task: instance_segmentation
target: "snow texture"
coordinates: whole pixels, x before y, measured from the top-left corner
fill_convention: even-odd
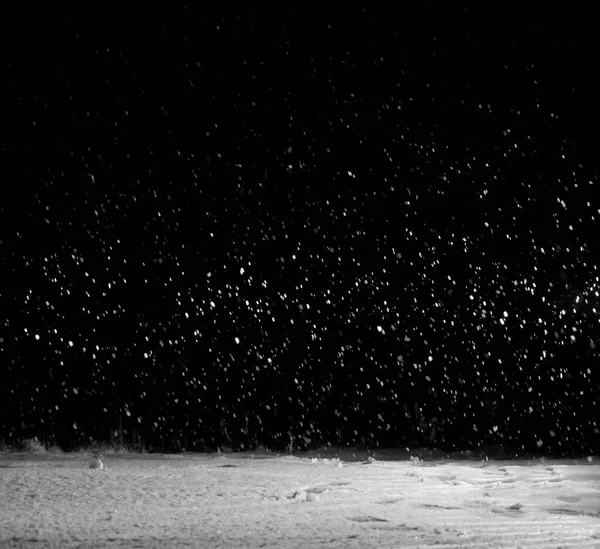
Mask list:
[[[79,454],[36,455],[0,453],[0,547],[10,549],[30,547],[68,549],[78,547],[209,547],[348,548],[391,547],[496,548],[500,547],[555,548],[600,548],[600,469],[597,458],[570,460],[518,460],[488,461],[485,456],[472,454],[432,460],[426,452],[375,451],[331,450],[300,455],[247,454],[146,454],[104,455],[104,468],[89,469],[90,456]]]

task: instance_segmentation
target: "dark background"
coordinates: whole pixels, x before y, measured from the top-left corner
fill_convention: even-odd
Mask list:
[[[599,62],[592,17],[563,2],[546,2],[542,10],[478,7],[431,8],[425,3],[403,11],[372,7],[335,9],[301,1],[291,8],[235,8],[201,3],[171,6],[160,12],[61,11],[54,6],[7,17],[3,29],[2,194],[0,201],[0,438],[10,442],[34,436],[67,449],[98,440],[164,450],[267,446],[334,444],[432,445],[455,449],[500,442],[520,450],[563,453],[600,450],[599,417],[598,180]]]

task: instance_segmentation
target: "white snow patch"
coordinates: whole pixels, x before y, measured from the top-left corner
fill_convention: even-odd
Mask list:
[[[41,455],[0,453],[0,547],[11,548],[136,547],[275,547],[280,548],[325,547],[331,548],[414,547],[472,548],[476,547],[581,548],[600,547],[600,467],[597,460],[429,461],[391,451],[320,453],[315,451],[295,456],[251,454],[103,455],[104,467],[90,468],[90,457],[79,454],[55,454]]]

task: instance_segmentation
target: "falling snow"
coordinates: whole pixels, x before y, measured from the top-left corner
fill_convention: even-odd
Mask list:
[[[316,23],[295,11],[289,30],[249,9],[243,23],[223,13],[210,24],[196,8],[188,7],[178,24],[163,23],[132,40],[129,26],[116,27],[114,36],[88,36],[69,21],[57,41],[43,24],[34,25],[41,52],[26,48],[32,29],[18,39],[24,56],[12,63],[5,86],[11,110],[4,125],[16,138],[5,147],[4,175],[15,194],[1,205],[1,333],[0,440],[12,441],[35,437],[67,449],[96,440],[160,450],[273,447],[348,444],[460,448],[502,443],[520,450],[562,454],[600,449],[599,400],[600,273],[598,269],[596,144],[577,121],[597,119],[598,111],[587,99],[588,70],[577,73],[581,41],[520,22],[516,38],[484,35],[468,11],[456,14],[458,25],[432,23],[409,38],[391,21],[369,10],[350,11],[340,19],[323,12]]]

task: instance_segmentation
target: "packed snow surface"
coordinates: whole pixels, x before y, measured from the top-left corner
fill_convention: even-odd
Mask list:
[[[550,460],[538,459],[488,460],[482,454],[435,459],[426,452],[327,450],[290,455],[265,453],[197,454],[115,454],[101,456],[102,467],[89,467],[94,461],[90,454],[0,454],[0,547],[5,548],[179,547],[380,548],[495,548],[502,547],[545,548],[600,548],[600,465],[597,458]]]

